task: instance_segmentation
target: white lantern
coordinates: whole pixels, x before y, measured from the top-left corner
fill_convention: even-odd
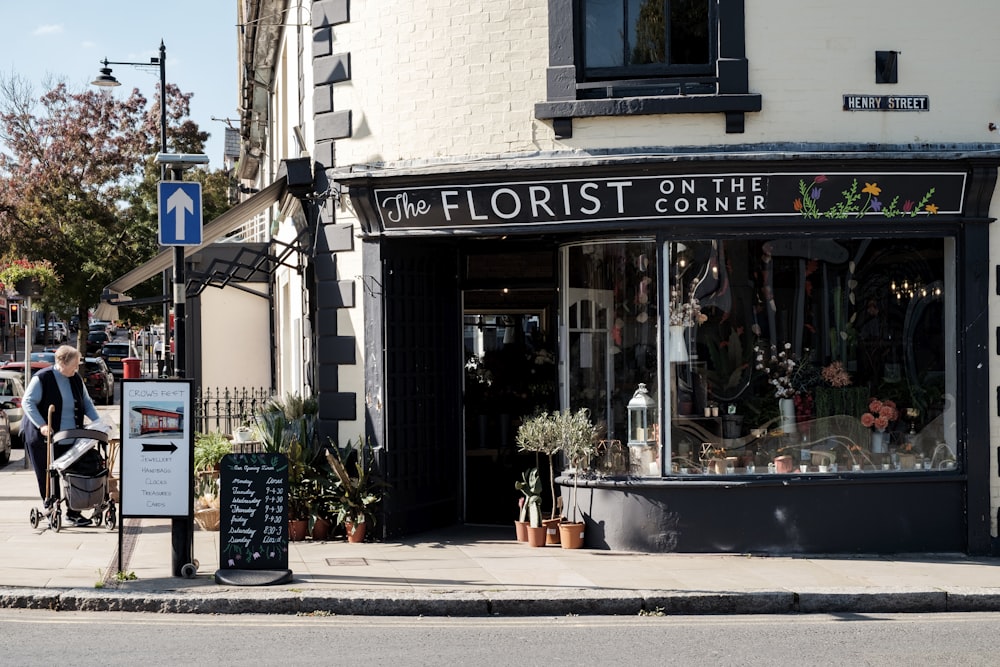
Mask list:
[[[656,441],[653,427],[656,419],[656,403],[649,395],[644,383],[640,383],[634,395],[627,405],[628,411],[628,446],[638,445],[645,446],[655,445]]]

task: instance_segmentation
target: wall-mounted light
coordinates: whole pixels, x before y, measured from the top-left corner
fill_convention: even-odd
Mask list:
[[[902,53],[897,51],[876,51],[875,56],[875,64],[876,84],[894,84],[898,83],[898,56]]]

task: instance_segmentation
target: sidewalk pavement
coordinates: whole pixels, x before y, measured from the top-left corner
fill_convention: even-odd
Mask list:
[[[195,528],[194,558],[201,562],[195,578],[173,577],[170,519],[126,519],[123,535],[124,572],[136,575],[134,580],[117,582],[119,533],[102,527],[47,529],[47,521],[32,529],[29,522],[30,509],[40,506],[33,472],[23,467],[23,450],[15,449],[11,462],[0,471],[0,607],[92,611],[132,611],[194,613],[328,613],[347,615],[505,616],[663,613],[668,614],[861,613],[972,611],[1000,611],[1000,559],[947,554],[897,556],[760,556],[717,554],[659,554],[563,549],[555,545],[536,549],[515,541],[513,528],[459,526],[382,543],[347,544],[344,540],[292,542],[288,551],[293,582],[274,586],[222,586],[215,583],[220,534]]]

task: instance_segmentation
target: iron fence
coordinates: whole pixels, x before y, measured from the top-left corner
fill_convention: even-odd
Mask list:
[[[272,398],[272,391],[263,387],[242,388],[207,388],[199,389],[195,398],[195,430],[202,433],[217,432],[229,434],[239,426],[252,424],[254,414],[264,408]]]

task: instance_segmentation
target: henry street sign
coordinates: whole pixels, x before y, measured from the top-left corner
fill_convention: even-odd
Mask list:
[[[202,203],[201,184],[197,182],[177,181],[161,181],[158,187],[159,243],[165,246],[193,246],[202,244]]]

